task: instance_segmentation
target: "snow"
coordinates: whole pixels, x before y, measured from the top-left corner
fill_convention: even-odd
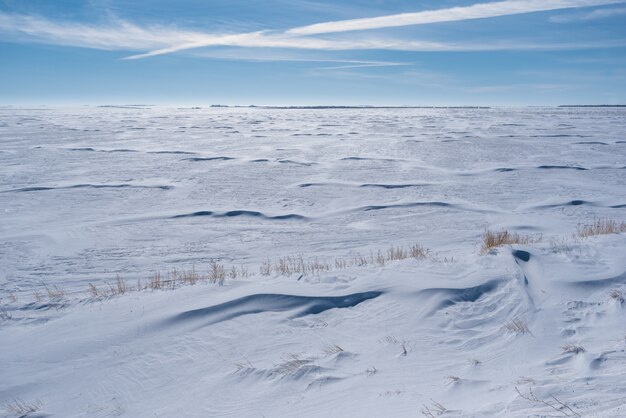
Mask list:
[[[26,416],[76,417],[447,416],[582,416],[617,417],[626,415],[626,233],[577,237],[577,226],[602,218],[626,220],[626,110],[617,108],[374,109],[120,108],[77,108],[0,108],[0,416],[20,416],[9,407],[19,401],[38,406]],[[153,273],[192,268],[205,275],[211,260],[250,272],[219,284],[205,281],[172,289],[131,291],[107,296],[89,294],[89,283],[103,290],[119,276],[132,287],[138,279],[145,287]],[[260,274],[261,263],[300,256],[307,262],[330,263],[331,269],[310,274]],[[533,238],[526,244],[508,245],[480,254],[482,232],[503,228]],[[376,252],[419,243],[429,250],[427,257],[375,262]],[[363,267],[350,262],[361,255],[370,261]],[[49,298],[43,287],[61,292]],[[348,260],[335,268],[335,259]]]

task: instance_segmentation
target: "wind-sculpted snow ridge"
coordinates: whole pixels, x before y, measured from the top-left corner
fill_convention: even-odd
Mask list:
[[[278,215],[270,216],[257,211],[241,210],[232,210],[224,212],[202,211],[199,211],[171,216],[171,219],[202,217],[224,218],[241,217],[245,217],[260,218],[268,220],[305,220],[308,218],[302,215],[290,213],[291,214]]]
[[[162,150],[160,151],[148,151],[148,153],[153,154],[164,154],[183,155],[194,155],[198,153],[189,151],[171,150]]]
[[[66,109],[13,109],[3,112],[0,192],[3,220],[0,230],[0,290],[29,293],[45,279],[47,283],[84,288],[90,281],[100,286],[121,268],[133,277],[141,274],[148,264],[165,271],[173,260],[189,265],[204,257],[230,258],[235,247],[236,257],[259,263],[270,246],[278,254],[323,252],[332,259],[334,249],[363,252],[425,237],[428,248],[444,242],[475,240],[477,233],[489,224],[524,224],[552,237],[594,218],[619,217],[626,199],[622,173],[624,166],[624,110],[588,109],[380,109],[308,110],[250,109],[173,109],[153,107],[146,109],[104,108]],[[283,214],[301,215],[311,222],[265,222]],[[186,215],[187,222],[170,222],[175,215]],[[245,228],[242,236],[232,235],[232,227]],[[214,217],[232,211],[243,215]],[[209,216],[191,216],[205,211],[214,213]],[[580,142],[601,142],[609,145],[584,144]],[[430,226],[439,225],[435,235]]]
[[[393,189],[416,188],[429,186],[432,184],[424,183],[399,183],[395,184],[387,183],[342,183],[322,182],[317,183],[303,183],[298,185],[298,187],[353,187],[368,188]]]
[[[3,109],[0,127],[0,418],[18,410],[49,417],[349,417],[493,417],[564,416],[622,417],[626,411],[626,211],[625,162],[626,108],[352,109],[153,108]]]
[[[626,204],[608,204],[604,202],[600,201],[595,202],[579,199],[568,200],[562,201],[558,201],[554,199],[550,199],[549,203],[533,206],[534,209],[549,209],[566,207],[573,206],[592,206],[601,207],[613,209],[620,209],[626,207]]]
[[[87,183],[83,184],[77,184],[62,186],[34,186],[0,191],[0,193],[23,192],[48,191],[51,190],[78,189],[84,188],[99,189],[116,189],[125,188],[148,189],[153,189],[168,190],[173,189],[174,186],[168,185],[147,185],[123,183],[124,184],[94,184]]]
[[[12,320],[0,327],[0,389],[5,399],[41,403],[41,412],[50,416],[83,416],[97,410],[124,416],[143,416],[146,410],[170,416],[178,411],[197,416],[289,416],[296,406],[302,416],[415,416],[415,410],[431,410],[439,405],[451,416],[513,416],[549,415],[556,408],[565,416],[618,416],[626,405],[623,364],[626,359],[626,301],[626,261],[622,258],[626,234],[613,234],[598,239],[571,243],[571,248],[558,248],[548,244],[504,248],[485,256],[474,255],[455,262],[401,260],[381,268],[356,268],[299,280],[274,276],[259,280],[228,281],[222,286],[194,285],[167,292],[145,292],[122,295],[110,301],[85,302],[38,313],[50,319],[22,326]],[[194,382],[179,391],[180,382]]]
[[[236,159],[232,157],[221,156],[218,156],[214,157],[195,157],[185,158],[182,160],[189,161],[197,162],[204,161],[227,161]]]
[[[369,205],[354,209],[352,210],[365,212],[374,211],[380,211],[390,209],[407,209],[419,207],[430,207],[450,209],[458,211],[464,211],[484,213],[495,212],[499,212],[496,210],[466,203],[456,203],[440,201],[420,201],[416,202],[404,202],[380,205]]]
[[[133,152],[139,152],[138,150],[132,149],[98,149],[91,147],[75,147],[73,148],[67,148],[68,151],[72,151],[93,152],[118,153]]]
[[[292,311],[291,318],[297,318],[309,315],[316,315],[331,309],[350,308],[370,299],[380,296],[382,292],[372,291],[341,296],[305,296],[278,294],[255,294],[214,306],[196,309],[180,313],[166,322],[171,327],[183,322],[194,322],[201,321],[205,326],[233,319],[241,316],[269,312],[275,312]]]

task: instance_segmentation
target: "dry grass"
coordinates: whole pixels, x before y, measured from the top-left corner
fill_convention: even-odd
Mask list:
[[[116,277],[115,283],[111,284],[108,284],[109,290],[108,294],[112,296],[125,294],[129,289],[125,281],[121,278],[119,274]],[[90,284],[90,285],[90,290],[93,295],[94,288],[93,290],[91,286],[96,287]],[[97,289],[94,290],[99,291]]]
[[[448,385],[456,383],[458,383],[461,379],[460,377],[452,375],[446,376],[446,380]]]
[[[173,281],[188,285],[194,285],[201,280],[201,276],[197,273],[194,265],[190,270],[180,269],[175,269],[171,270],[168,274],[168,281]]]
[[[247,362],[236,362],[235,364],[234,362],[235,368],[235,372],[237,373],[247,371],[254,370],[255,368],[251,363]]]
[[[399,246],[397,247],[392,246],[388,249],[387,254],[387,259],[390,261],[402,260],[408,258],[408,254],[406,250],[402,247]]]
[[[579,224],[577,227],[577,232],[574,236],[581,238],[585,238],[593,236],[626,232],[626,222],[607,218],[595,219],[591,224]]]
[[[420,412],[426,417],[429,418],[433,418],[438,417],[444,414],[448,411],[448,409],[438,402],[432,401],[434,403],[430,406],[428,406],[424,404]]]
[[[218,283],[221,287],[224,283],[226,278],[226,271],[223,265],[219,264],[215,260],[211,260],[209,267],[208,279],[210,283]]]
[[[228,278],[232,279],[243,278],[247,278],[249,275],[248,269],[243,266],[239,267],[241,268],[235,268],[237,267],[233,266],[229,269],[227,276],[228,274]]]
[[[100,296],[100,292],[99,290],[94,284],[90,283],[89,284],[89,291],[91,295],[92,298],[97,298]]]
[[[624,303],[625,300],[622,292],[614,289],[609,292],[609,298],[612,300],[614,300],[620,303]]]
[[[57,300],[65,298],[66,294],[66,292],[55,285],[55,286],[50,287],[45,284],[43,284],[44,288],[49,300]]]
[[[153,276],[149,279],[148,287],[153,290],[160,289],[162,288],[162,280],[160,272],[155,272]]]
[[[315,275],[327,272],[332,270],[331,264],[325,261],[316,258],[309,260],[305,260],[302,255],[297,256],[289,256],[280,258],[274,263],[273,270],[278,274],[285,276],[290,276],[295,274],[302,275]]]
[[[291,354],[286,357],[282,363],[276,365],[272,371],[273,374],[286,375],[294,374],[302,368],[309,365],[315,360],[311,358],[303,358],[296,354]]]
[[[542,239],[541,235],[537,236],[531,236],[510,232],[506,229],[502,229],[498,231],[485,230],[482,236],[482,244],[480,254],[484,254],[495,248],[505,245],[537,243]]]
[[[567,417],[582,417],[579,413],[573,410],[570,406],[563,402],[554,395],[549,395],[552,401],[547,401],[539,398],[533,393],[532,388],[529,388],[528,394],[524,394],[520,391],[518,387],[515,387],[515,390],[520,397],[526,400],[534,403],[541,404],[552,409],[557,412]]]
[[[586,352],[586,350],[581,346],[573,344],[566,344],[561,346],[561,347],[563,354],[578,354]]]
[[[402,260],[411,258],[419,260],[427,258],[431,252],[419,244],[415,244],[408,247],[396,246],[392,246],[385,251],[371,251],[367,256],[359,253],[350,257],[338,257],[331,261],[318,258],[306,258],[302,255],[288,256],[279,258],[273,262],[269,259],[265,261],[260,265],[259,270],[260,275],[267,276],[274,274],[285,276],[300,275],[298,276],[318,275],[332,271],[343,270],[353,267],[362,267],[376,265],[383,267],[390,262]]]
[[[323,355],[327,357],[341,352],[344,352],[344,349],[338,345],[334,344],[327,347],[322,351]]]
[[[507,333],[512,334],[522,335],[527,334],[532,334],[528,326],[527,322],[523,319],[519,318],[516,318],[504,325],[503,328]]]
[[[35,292],[34,290],[33,296],[36,301],[36,302],[41,303],[44,297],[42,293],[40,291],[36,290]]]
[[[12,399],[14,400],[5,404],[5,408],[6,412],[20,418],[24,418],[31,414],[36,412],[40,410],[42,405],[41,401],[37,400],[33,402],[27,402],[21,399]]]
[[[387,335],[378,342],[392,344],[400,344],[401,342],[398,338],[393,335],[389,334]]]
[[[409,256],[416,259],[424,259],[428,256],[429,252],[429,250],[419,244],[414,244],[409,247]]]
[[[260,274],[263,276],[267,276],[271,275],[272,271],[272,265],[270,261],[268,260],[264,262],[263,262],[260,267]]]
[[[11,313],[2,306],[0,304],[0,320],[6,321],[10,321],[13,317]]]

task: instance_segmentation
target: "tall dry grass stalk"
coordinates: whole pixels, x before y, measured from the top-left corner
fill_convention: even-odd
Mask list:
[[[419,260],[427,258],[430,254],[429,250],[417,243],[408,247],[392,246],[385,251],[371,251],[366,255],[358,253],[349,257],[335,259],[331,261],[316,257],[306,258],[302,255],[281,257],[274,261],[268,259],[261,264],[259,270],[260,275],[267,276],[274,274],[285,276],[297,275],[301,277],[308,275],[318,275],[332,271],[344,270],[353,267],[384,266],[390,262],[413,258]],[[174,289],[181,286],[194,285],[201,282],[223,285],[227,279],[247,278],[251,275],[246,267],[226,266],[213,259],[208,263],[208,271],[204,273],[199,272],[194,265],[191,269],[176,268],[164,273],[159,271],[155,272],[145,281],[137,279],[136,287],[128,284],[118,273],[113,283],[107,282],[99,287],[89,282],[86,291],[88,298],[93,300],[121,295],[134,291]],[[49,286],[42,283],[44,292],[34,291],[35,299],[41,303],[47,296],[48,300],[62,299],[66,297],[66,291],[56,286]]]
[[[9,413],[15,416],[20,418],[29,416],[34,413],[41,409],[42,403],[39,399],[32,402],[28,402],[21,399],[14,399],[10,402],[5,403],[5,410]]]
[[[392,246],[385,251],[370,252],[367,256],[359,253],[349,258],[338,257],[331,261],[318,258],[306,258],[302,255],[281,257],[274,262],[267,260],[260,265],[259,272],[262,276],[268,276],[274,273],[285,276],[298,275],[317,275],[335,270],[343,270],[354,266],[361,267],[372,265],[384,266],[389,262],[402,260],[412,258],[420,260],[424,259],[428,256],[429,252],[426,248],[418,244],[414,244],[407,248],[400,246]]]
[[[226,277],[226,272],[224,266],[218,263],[214,260],[211,260],[209,267],[208,279],[210,283],[218,283],[220,286],[223,285]]]
[[[576,237],[585,238],[593,236],[626,232],[626,222],[613,219],[603,218],[594,220],[591,224],[579,224],[577,227]]]
[[[482,255],[494,248],[505,245],[535,243],[541,241],[542,237],[539,235],[534,237],[511,232],[505,229],[502,229],[498,231],[485,230],[482,236],[482,244],[480,252]]]

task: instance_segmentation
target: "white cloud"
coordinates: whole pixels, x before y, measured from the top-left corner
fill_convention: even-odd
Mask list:
[[[411,13],[405,13],[369,18],[355,19],[321,23],[290,29],[287,33],[302,35],[308,35],[362,30],[447,22],[496,17],[569,8],[595,6],[619,3],[623,4],[624,0],[507,0],[498,2],[484,3],[463,7],[459,7]]]
[[[419,41],[409,41],[370,39],[362,39],[354,41],[320,39],[305,36],[350,31],[435,23],[494,17],[578,7],[585,7],[621,3],[626,0],[507,0],[505,1],[477,4],[470,6],[384,16],[322,23],[290,29],[283,33],[272,35],[265,35],[259,32],[257,39],[245,39],[246,43],[232,46],[273,47],[338,50],[347,49],[382,49],[424,51],[490,50],[496,49],[527,49],[523,47],[517,48],[512,45],[458,45]],[[210,46],[216,44],[199,42],[185,45],[179,45],[129,57],[133,59],[165,54],[203,46]],[[539,45],[543,49],[547,49]]]
[[[216,46],[246,48],[340,51],[347,50],[457,51],[488,51],[493,50],[602,48],[625,45],[626,41],[600,42],[583,44],[579,42],[550,44],[546,43],[522,43],[518,41],[500,41],[479,43],[459,42],[440,42],[387,38],[370,34],[339,38],[335,35],[319,36],[326,33],[461,20],[492,17],[540,11],[626,2],[626,0],[507,0],[470,6],[395,15],[323,23],[291,29],[285,32],[273,31],[261,31],[244,33],[224,34],[184,30],[169,26],[141,26],[119,19],[114,19],[104,24],[94,24],[63,22],[56,22],[40,17],[0,13],[0,31],[14,38],[46,43],[110,50],[135,51],[148,51],[126,57],[126,59],[138,59],[204,47]],[[371,66],[380,64],[370,63],[347,63],[347,65]]]
[[[328,64],[329,66],[316,68],[319,70],[331,70],[349,68],[382,67],[397,66],[410,66],[415,64],[408,62],[382,61],[328,58],[321,56],[313,56],[309,53],[304,54],[289,50],[282,49],[278,50],[240,48],[235,50],[231,49],[225,50],[207,50],[195,52],[191,55],[198,57],[225,60],[230,60],[256,62],[296,62],[307,63]],[[334,67],[329,65],[334,63]]]
[[[560,23],[564,23],[580,21],[584,21],[597,20],[617,16],[626,15],[626,8],[606,8],[604,9],[598,9],[587,13],[579,14],[559,15],[550,17],[550,22]]]
[[[14,36],[46,43],[110,50],[142,50],[156,48],[161,48],[167,45],[181,44],[197,40],[201,34],[161,26],[141,27],[119,19],[104,25],[98,25],[63,22],[54,22],[44,18],[13,14],[7,14],[0,12],[0,31],[5,32]]]
[[[128,57],[125,59],[137,59],[166,54],[195,48],[211,46],[223,46],[257,48],[283,48],[317,50],[365,50],[380,49],[426,51],[462,50],[466,47],[449,44],[424,41],[407,41],[394,39],[372,38],[348,39],[330,39],[311,37],[301,37],[285,34],[272,34],[257,32],[255,33],[218,37],[167,47]]]

